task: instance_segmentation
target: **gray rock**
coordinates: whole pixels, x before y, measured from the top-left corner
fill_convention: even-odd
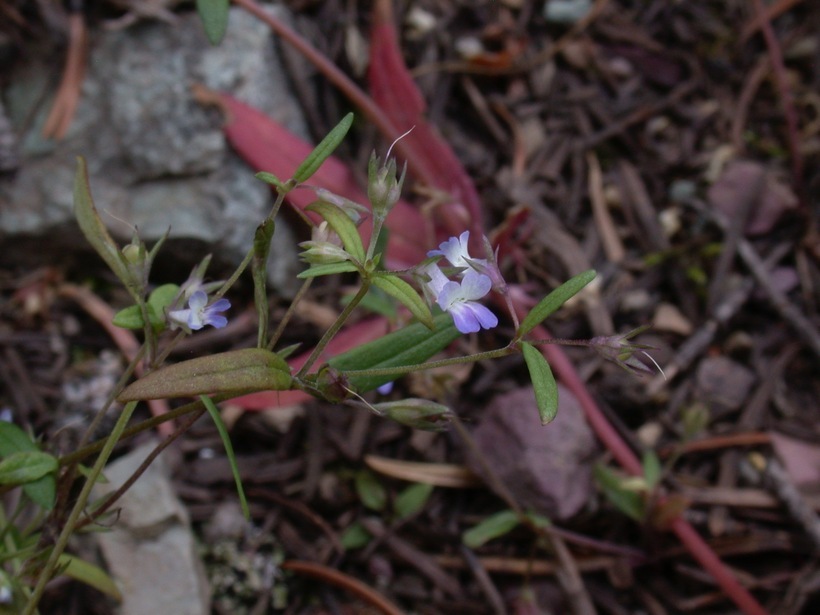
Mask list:
[[[757,378],[753,371],[741,364],[725,356],[705,357],[698,365],[696,373],[695,386],[695,399],[706,404],[709,408],[713,419],[738,410],[748,396]]]
[[[158,457],[119,501],[120,515],[111,531],[99,534],[100,546],[111,573],[119,583],[123,598],[120,610],[121,615],[154,615],[160,613],[173,613],[177,615],[199,615],[210,612],[210,592],[202,564],[196,553],[196,546],[186,510],[175,494],[163,454]],[[95,497],[101,497],[117,489],[130,477],[157,444],[149,442],[108,466],[104,473],[109,482],[95,485]]]
[[[485,464],[523,507],[559,520],[566,519],[578,513],[591,498],[593,493],[591,462],[596,452],[595,438],[576,399],[568,390],[559,385],[559,412],[551,424],[541,425],[532,387],[525,387],[497,396],[490,402],[480,423],[472,435],[485,463],[481,464],[477,458],[468,459],[469,467],[481,476],[485,476]]]
[[[55,80],[54,70],[36,59],[18,69],[3,94],[10,121],[17,130],[30,126],[20,137],[23,161],[14,177],[0,180],[0,238],[61,236],[61,244],[80,245],[79,231],[73,223],[72,187],[77,155],[87,158],[93,198],[115,237],[128,240],[135,225],[143,239],[150,243],[172,227],[167,249],[185,263],[195,263],[210,250],[227,262],[237,263],[251,246],[254,229],[272,204],[271,192],[231,151],[221,131],[219,114],[194,102],[190,87],[195,83],[226,92],[258,108],[302,137],[308,133],[297,101],[289,93],[271,32],[264,24],[240,9],[232,9],[227,37],[218,48],[208,44],[196,14],[183,15],[173,24],[155,21],[143,22],[124,30],[98,32],[92,41],[88,69],[77,114],[65,140],[55,143],[39,136],[50,102],[38,108],[36,102]],[[279,220],[271,257],[271,283],[281,291],[290,292],[298,268],[293,233]],[[174,253],[174,239],[194,239],[207,243],[200,254],[192,254],[188,241]],[[41,254],[44,261],[59,255]]]

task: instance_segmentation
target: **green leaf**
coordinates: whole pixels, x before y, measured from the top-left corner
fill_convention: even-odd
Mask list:
[[[355,479],[355,486],[357,494],[363,505],[371,510],[382,511],[385,509],[387,502],[387,493],[385,489],[372,472],[364,470],[357,473]]]
[[[292,384],[290,369],[285,361],[274,352],[257,348],[247,348],[198,358],[165,367],[152,372],[127,387],[118,398],[122,402],[154,399],[223,394],[234,396],[265,390],[289,390]]]
[[[150,295],[147,302],[147,309],[149,321],[155,330],[163,330],[165,323],[165,310],[170,306],[179,293],[180,286],[173,284],[166,284],[156,288]],[[133,330],[141,330],[144,326],[142,314],[138,305],[133,305],[119,311],[113,318],[112,323],[121,328]]]
[[[345,249],[352,257],[361,263],[365,260],[365,253],[362,241],[357,228],[353,221],[342,209],[335,205],[321,201],[317,201],[306,207],[306,210],[315,212],[322,216],[328,223],[331,228],[338,234],[341,239]]]
[[[558,409],[558,392],[557,385],[548,362],[540,351],[532,345],[526,342],[521,342],[521,347],[533,386],[540,419],[543,425],[551,422],[556,416]]]
[[[86,584],[111,597],[118,601],[122,601],[122,596],[116,584],[110,576],[102,569],[97,566],[69,554],[64,553],[59,556],[58,565],[61,569],[63,574],[69,577]]]
[[[575,295],[595,278],[596,274],[595,270],[588,270],[575,276],[552,291],[533,308],[522,321],[518,331],[518,338],[522,337],[528,333],[564,304],[569,299]]]
[[[134,281],[128,270],[127,264],[123,255],[102,221],[93,202],[88,179],[86,163],[82,157],[78,157],[77,170],[75,176],[73,197],[75,214],[78,224],[86,239],[103,259],[112,271],[129,289],[133,290]]]
[[[5,457],[0,463],[0,484],[9,485],[19,485],[33,482],[57,470],[59,463],[54,456],[44,452],[36,450],[37,451],[16,452]]]
[[[462,541],[467,547],[475,549],[482,546],[490,540],[503,536],[519,525],[520,521],[519,515],[515,512],[511,510],[505,510],[488,517],[472,528],[466,531],[462,535]]]
[[[358,271],[356,265],[348,261],[343,262],[317,265],[313,265],[308,269],[298,274],[296,278],[304,279],[328,275]]]
[[[229,0],[197,0],[196,4],[197,10],[201,19],[207,37],[212,45],[218,45],[223,39],[227,29],[229,12]]]
[[[201,395],[200,398],[214,422],[223,444],[235,482],[242,510],[246,519],[250,521],[250,513],[242,483],[235,455],[226,426],[222,419],[218,409],[212,400],[205,395]]]
[[[30,452],[39,451],[38,447],[20,427],[12,423],[0,421],[0,457],[6,457],[17,452]],[[23,485],[24,492],[34,503],[47,510],[53,508],[56,498],[56,481],[54,475],[48,474],[37,480]]]
[[[420,364],[445,348],[462,334],[455,328],[451,315],[443,313],[434,317],[435,330],[431,331],[420,323],[415,323],[331,359],[328,364],[341,372],[348,372],[356,370],[379,369]],[[401,372],[386,375],[345,374],[353,387],[360,392],[370,391],[396,378]]]
[[[411,285],[403,280],[394,275],[386,274],[377,274],[372,278],[372,282],[375,286],[396,299],[406,306],[417,319],[429,329],[433,330],[434,328],[432,315],[429,308],[425,302]]]
[[[644,478],[648,487],[650,490],[659,484],[662,477],[663,470],[659,459],[655,452],[651,450],[647,450],[644,454],[642,460],[642,465],[644,474]]]
[[[625,479],[602,464],[596,464],[593,469],[594,478],[608,500],[620,511],[640,523],[645,517],[645,505],[642,495],[624,484]]]
[[[273,174],[268,172],[257,172],[254,177],[277,188],[278,191],[287,193],[289,191],[289,187],[277,177]]]
[[[258,324],[257,346],[261,348],[266,344],[267,338],[268,314],[268,298],[266,289],[267,281],[267,265],[271,243],[275,230],[275,224],[273,220],[266,219],[257,227],[254,238],[253,246],[252,277],[254,285],[254,303],[256,308]]]
[[[359,304],[358,308],[366,310],[385,317],[390,320],[395,320],[397,313],[397,309],[396,302],[384,292],[372,285],[366,294]],[[356,293],[350,292],[342,297],[340,302],[344,307],[352,300]]]
[[[355,522],[346,528],[340,537],[340,542],[345,550],[351,550],[363,548],[369,544],[373,537],[364,527],[361,523]]]
[[[351,126],[354,118],[353,113],[348,113],[328,134],[313,150],[308,156],[300,165],[294,173],[293,180],[299,183],[303,183],[313,175],[338,146],[345,137]]]
[[[416,483],[409,486],[397,495],[394,505],[395,512],[400,519],[405,519],[415,514],[423,509],[432,493],[434,488],[434,485],[423,483]]]

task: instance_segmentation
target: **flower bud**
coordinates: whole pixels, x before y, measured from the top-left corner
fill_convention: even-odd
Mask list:
[[[395,159],[390,159],[385,165],[380,165],[380,161],[374,152],[371,156],[368,167],[368,182],[367,193],[375,215],[385,217],[399,199],[406,172],[406,163],[403,168],[401,177],[397,178],[397,170]]]
[[[298,244],[304,251],[300,254],[300,258],[306,262],[313,264],[328,264],[342,262],[350,259],[350,255],[343,249],[341,239],[329,226],[327,221],[323,221],[319,226],[313,228],[311,240]]]
[[[428,431],[443,431],[447,429],[454,416],[451,410],[446,406],[428,400],[416,398],[411,398],[404,400],[374,404],[373,407],[380,415],[407,426]]]
[[[625,370],[635,373],[652,373],[651,368],[646,365],[633,355],[638,351],[651,358],[645,351],[654,347],[643,344],[632,343],[629,340],[647,329],[648,325],[634,329],[626,334],[610,336],[600,336],[592,338],[588,344],[606,359],[614,362]]]

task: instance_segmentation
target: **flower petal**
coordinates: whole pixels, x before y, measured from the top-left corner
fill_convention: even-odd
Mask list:
[[[469,268],[465,274],[461,284],[461,295],[464,300],[472,301],[483,298],[492,288],[492,280],[487,276],[479,273]]]
[[[473,333],[479,331],[481,327],[480,323],[473,311],[470,308],[470,304],[466,303],[456,303],[447,311],[452,315],[456,328],[462,333]]]

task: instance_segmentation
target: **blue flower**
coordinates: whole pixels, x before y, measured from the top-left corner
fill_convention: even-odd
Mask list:
[[[477,302],[487,294],[492,288],[492,282],[488,276],[478,273],[471,268],[466,271],[461,282],[451,281],[443,273],[436,264],[429,264],[420,271],[430,279],[424,283],[425,293],[437,303],[442,310],[449,312],[452,316],[457,329],[462,333],[478,332],[481,328],[488,329],[495,327],[498,323],[498,319],[489,309]]]
[[[198,330],[208,325],[221,329],[227,325],[227,318],[221,314],[230,308],[230,302],[226,299],[222,298],[207,306],[208,296],[203,290],[197,290],[188,298],[188,309],[173,310],[168,313],[169,318],[175,325],[192,330]]]

